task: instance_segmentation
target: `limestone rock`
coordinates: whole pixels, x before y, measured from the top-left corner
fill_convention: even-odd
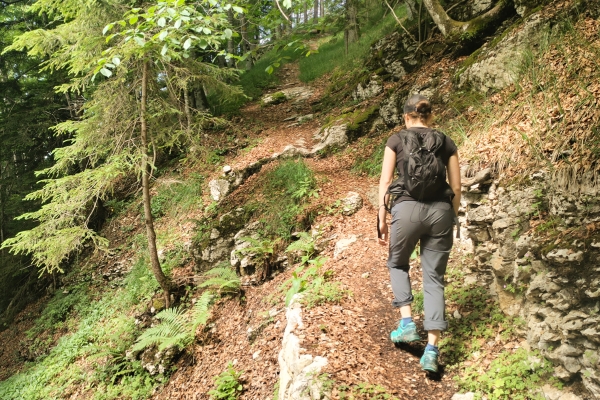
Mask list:
[[[171,366],[176,355],[179,353],[176,348],[172,346],[160,351],[159,352],[156,346],[146,348],[141,354],[137,353],[127,352],[126,357],[131,360],[134,360],[139,357],[142,367],[147,370],[150,375],[165,374]]]
[[[494,215],[492,210],[490,206],[481,206],[475,208],[469,209],[467,213],[467,220],[470,224],[474,224],[476,225],[481,224],[492,223],[494,219]]]
[[[306,114],[308,115],[301,116],[297,118],[298,123],[303,123],[311,120],[315,117],[314,116],[313,114]]]
[[[281,153],[276,155],[277,157],[284,158],[293,158],[299,156],[306,156],[310,153],[309,152],[308,150],[302,147],[297,147],[293,145],[289,144],[291,145],[287,145]]]
[[[598,369],[586,368],[581,375],[584,385],[592,394],[596,399],[600,399],[600,373]]]
[[[340,149],[346,146],[348,142],[347,129],[347,124],[337,125],[326,128],[320,135],[320,142],[314,146],[310,152],[310,154],[315,154],[319,152],[334,148]]]
[[[353,235],[348,238],[344,239],[342,239],[337,242],[336,243],[334,251],[334,258],[337,259],[339,255],[347,249],[351,244],[356,242],[358,240],[357,239],[356,235]]]
[[[248,238],[258,240],[259,236],[257,231],[260,226],[260,221],[256,221],[241,229],[234,237],[234,246],[230,253],[230,264],[235,268],[239,268],[240,276],[246,276],[254,274],[257,265],[256,254],[244,250],[254,245]]]
[[[546,258],[550,261],[562,264],[567,263],[578,263],[582,262],[584,258],[583,255],[583,251],[575,251],[568,249],[555,249],[546,254]]]
[[[474,400],[475,398],[475,394],[472,392],[468,392],[464,394],[457,393],[452,396],[451,400]]]
[[[372,57],[377,60],[387,73],[391,75],[395,79],[401,79],[407,72],[411,72],[421,63],[417,56],[416,51],[417,45],[413,39],[403,32],[401,33],[396,31],[375,43],[371,49]]]
[[[346,216],[352,215],[362,208],[363,204],[362,197],[358,193],[354,192],[348,192],[347,196],[341,201],[342,214]]]
[[[517,68],[525,56],[528,43],[536,43],[549,29],[549,21],[544,20],[539,12],[527,18],[525,23],[516,28],[491,48],[483,47],[481,53],[473,63],[467,67],[460,77],[459,87],[470,86],[479,91],[486,92],[492,89],[501,89],[515,82],[517,78]]]
[[[379,113],[384,122],[389,126],[395,126],[401,124],[403,121],[403,107],[402,103],[403,99],[400,98],[400,93],[395,92],[383,101],[379,109]]]
[[[286,101],[293,100],[296,102],[300,102],[305,101],[312,96],[313,92],[312,88],[300,86],[302,87],[296,87],[285,89],[275,93],[266,95],[262,98],[262,104],[265,105],[277,104]]]
[[[219,179],[209,181],[209,185],[211,196],[214,201],[219,201],[223,198],[230,193],[231,185],[229,180]]]
[[[353,99],[356,101],[363,101],[370,98],[378,95],[383,92],[383,86],[378,76],[374,74],[370,79],[368,83],[363,84],[359,83],[357,87],[352,94]]]
[[[318,356],[313,357],[311,354],[301,354],[300,340],[295,331],[303,328],[302,315],[302,311],[299,303],[300,295],[296,294],[293,298],[287,310],[286,315],[287,323],[283,337],[281,350],[278,357],[280,373],[279,376],[279,400],[301,400],[320,399],[324,396],[322,383],[316,378],[328,362],[326,358]]]
[[[522,296],[518,296],[506,291],[502,288],[498,287],[498,282],[496,282],[497,287],[497,291],[500,309],[506,314],[510,316],[519,316],[524,300]]]
[[[570,392],[563,391],[551,385],[547,384],[542,387],[542,392],[546,400],[582,400],[580,397]]]

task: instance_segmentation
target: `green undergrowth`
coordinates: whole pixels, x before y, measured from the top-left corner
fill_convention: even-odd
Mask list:
[[[463,257],[450,263],[447,273],[446,302],[448,309],[458,311],[448,313],[449,328],[444,333],[440,343],[442,362],[452,371],[456,372],[455,379],[462,391],[473,391],[478,399],[486,398],[490,400],[535,399],[539,387],[550,380],[551,364],[536,352],[529,352],[522,348],[515,350],[504,350],[506,343],[515,343],[524,329],[524,323],[520,318],[507,316],[500,309],[496,299],[492,297],[487,288],[476,284],[466,284],[462,270],[473,260]],[[497,353],[499,347],[502,351]]]
[[[285,47],[279,51],[272,49],[267,52],[256,61],[252,69],[243,72],[240,76],[240,83],[246,95],[253,99],[260,97],[265,89],[269,89],[275,87],[280,81],[276,70],[270,74],[266,71],[267,67],[271,65],[278,59],[282,59],[282,63],[280,67],[285,63],[297,60],[302,55],[293,48]]]
[[[158,382],[144,371],[139,363],[125,363],[125,351],[133,344],[138,330],[132,317],[128,317],[124,312],[139,313],[158,287],[145,261],[140,258],[128,276],[124,278],[120,286],[113,290],[104,290],[101,296],[83,301],[80,294],[86,290],[82,285],[64,289],[70,293],[66,296],[59,294],[47,305],[44,315],[63,316],[70,331],[60,338],[57,343],[46,356],[26,365],[23,371],[0,383],[0,399],[53,399],[63,398],[77,387],[82,388],[90,393],[89,398],[100,399],[128,398],[139,399],[147,397]],[[30,332],[34,333],[49,328],[49,322],[56,318],[56,317],[39,319]],[[76,301],[70,310],[64,312],[69,295]],[[124,369],[128,372],[119,375]]]
[[[288,243],[291,239],[291,234],[296,231],[303,230],[310,225],[312,216],[304,214],[311,199],[318,197],[317,180],[313,172],[303,160],[288,160],[280,163],[273,169],[267,172],[261,180],[262,185],[258,189],[261,198],[261,202],[250,202],[249,206],[255,210],[255,215],[261,223],[264,237],[273,238],[280,238]]]
[[[329,374],[325,373],[314,377],[313,379],[320,387],[320,394],[322,399],[325,394],[333,393],[334,398],[342,400],[363,400],[367,399],[372,400],[399,400],[398,398],[388,393],[386,389],[380,385],[363,382],[351,385],[341,384],[335,381]]]
[[[368,55],[372,44],[397,28],[397,23],[389,11],[382,9],[377,13],[370,16],[368,20],[361,28],[361,33],[360,38],[357,42],[349,44],[347,55],[344,42],[344,32],[340,31],[327,42],[320,46],[317,53],[304,58],[299,61],[300,71],[299,79],[304,82],[310,82],[331,72],[337,68],[341,71],[346,72],[352,71],[363,66]],[[399,18],[403,18],[405,14],[405,10],[403,5],[396,7],[396,13]]]
[[[388,139],[386,136],[382,141],[380,137],[376,138],[367,138],[363,137],[358,140],[355,161],[352,167],[352,171],[358,174],[364,174],[370,177],[376,177],[380,176],[385,149],[385,145]]]
[[[553,371],[552,364],[546,360],[537,352],[529,352],[522,347],[514,351],[504,351],[485,368],[474,366],[465,368],[461,376],[456,378],[461,391],[470,391],[475,393],[475,399],[502,400],[513,400],[546,399],[542,392],[541,394],[540,388],[550,377]]]
[[[174,217],[184,214],[194,208],[198,208],[201,204],[202,186],[204,183],[204,176],[195,173],[192,174],[183,181],[177,179],[167,180],[165,179],[163,184],[159,186],[157,194],[152,197],[151,202],[151,211],[154,218],[158,218],[167,215]]]
[[[487,342],[498,340],[505,342],[517,336],[517,330],[523,325],[523,321],[518,318],[507,316],[501,311],[497,302],[489,292],[488,288],[475,284],[466,284],[462,273],[458,267],[450,264],[447,274],[449,282],[446,287],[445,294],[447,308],[457,310],[461,318],[450,317],[448,321],[449,325],[440,343],[445,364],[454,365],[466,360],[473,353],[479,351],[486,351],[484,346]]]
[[[215,388],[208,393],[211,397],[211,399],[218,400],[218,399],[233,400],[237,399],[243,390],[243,386],[240,380],[242,372],[235,369],[232,363],[229,363],[226,369],[220,374],[214,378]]]
[[[232,270],[224,271],[218,269],[208,272],[198,289],[206,294],[192,306],[189,301],[196,294],[188,287],[179,307],[160,311],[156,316],[159,324],[145,331],[136,324],[136,316],[147,312],[151,307],[164,308],[158,284],[150,271],[145,233],[129,235],[111,251],[110,261],[133,249],[135,253],[126,257],[129,268],[123,275],[115,274],[106,281],[98,269],[108,265],[98,265],[98,258],[79,260],[70,268],[73,272],[63,278],[64,286],[57,290],[27,334],[31,348],[28,354],[34,354],[38,358],[25,364],[21,371],[0,383],[0,399],[26,400],[67,398],[76,393],[79,397],[93,399],[145,399],[167,378],[170,372],[152,376],[143,368],[139,360],[126,357],[127,352],[133,349],[140,351],[149,346],[185,348],[193,341],[197,325],[205,323],[212,298],[236,293],[239,288],[239,279]],[[203,178],[194,174],[190,179],[183,181],[172,179],[158,187],[154,208],[166,216],[175,218],[197,206]],[[161,264],[165,273],[169,277],[173,269],[185,264],[190,256],[171,229],[157,230],[157,245],[165,250]],[[132,220],[129,216],[138,212],[138,202],[121,200],[106,202],[112,215],[111,224],[118,227],[121,218],[128,223]],[[135,230],[135,225],[121,225],[120,230],[125,233]]]

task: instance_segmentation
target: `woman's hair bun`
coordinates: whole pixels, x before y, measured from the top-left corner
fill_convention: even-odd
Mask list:
[[[430,114],[432,110],[431,104],[428,100],[424,99],[425,100],[420,100],[415,106],[415,111],[420,114],[423,115]]]

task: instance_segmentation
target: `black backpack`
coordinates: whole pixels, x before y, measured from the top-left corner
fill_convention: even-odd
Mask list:
[[[445,141],[445,134],[429,128],[423,132],[418,132],[408,129],[397,133],[402,141],[404,160],[398,178],[389,186],[386,196],[386,207],[391,213],[391,208],[394,204],[396,199],[403,196],[409,196],[418,201],[440,200],[445,197],[453,197],[453,193],[446,180],[446,166],[441,157],[441,150]]]

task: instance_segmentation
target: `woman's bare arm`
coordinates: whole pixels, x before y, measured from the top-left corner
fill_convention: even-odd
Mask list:
[[[456,215],[458,215],[458,210],[460,205],[461,195],[461,179],[459,161],[458,156],[458,152],[455,152],[450,158],[447,166],[448,178],[450,186],[454,193],[454,197],[452,201],[453,207]]]
[[[379,190],[378,214],[380,231],[387,241],[388,237],[388,231],[386,221],[386,211],[385,207],[381,207],[385,204],[385,197],[387,190],[393,179],[394,175],[394,171],[396,164],[396,153],[390,148],[386,146],[382,166],[382,171],[380,179]]]

